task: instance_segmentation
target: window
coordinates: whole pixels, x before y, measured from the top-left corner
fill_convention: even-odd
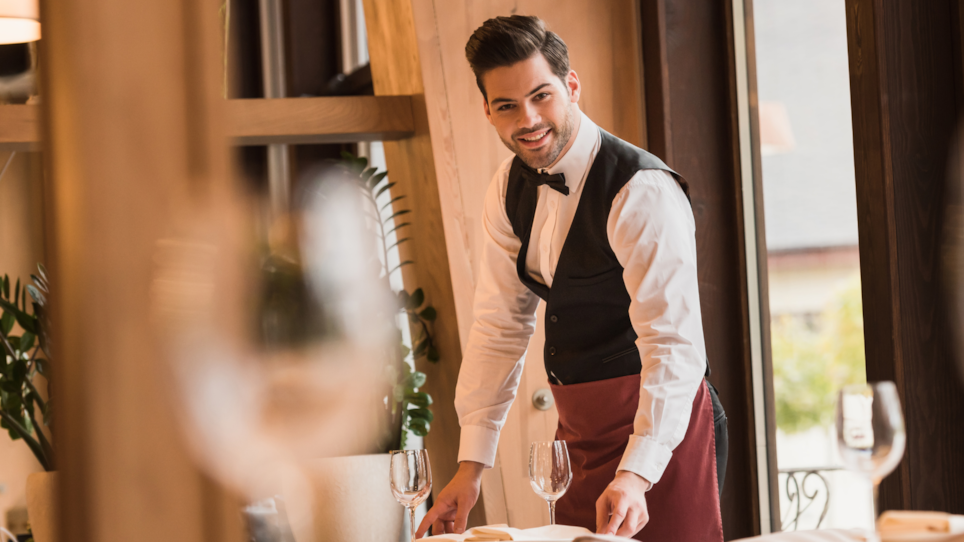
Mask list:
[[[837,390],[845,384],[865,381],[856,202],[845,10],[844,0],[812,0],[806,3],[781,0],[754,0],[753,6],[765,223],[771,341],[777,433],[776,448],[779,472],[778,489],[780,516],[775,523],[786,529],[873,527],[872,498],[869,483],[839,467],[833,418]]]

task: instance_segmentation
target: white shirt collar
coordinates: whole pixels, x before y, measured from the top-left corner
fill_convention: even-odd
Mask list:
[[[573,144],[555,164],[546,171],[550,174],[563,173],[566,180],[566,184],[571,191],[578,191],[587,173],[594,156],[600,136],[598,127],[580,110],[581,120],[580,125]]]

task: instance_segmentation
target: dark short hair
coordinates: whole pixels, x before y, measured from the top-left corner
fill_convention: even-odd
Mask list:
[[[477,84],[484,97],[488,98],[481,78],[486,72],[499,67],[507,67],[528,59],[538,52],[544,56],[554,73],[565,83],[570,67],[567,47],[563,40],[555,33],[546,29],[545,23],[537,17],[531,16],[514,15],[507,17],[497,17],[488,20],[474,32],[467,42],[465,49],[467,59],[476,77]]]

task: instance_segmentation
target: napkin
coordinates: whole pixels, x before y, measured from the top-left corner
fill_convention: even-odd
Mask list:
[[[885,511],[877,521],[878,530],[882,537],[893,534],[918,533],[934,533],[953,534],[964,533],[964,516],[956,515],[940,512],[916,511]]]
[[[425,539],[435,542],[498,542],[519,541],[542,542],[572,542],[575,538],[592,534],[590,530],[580,527],[561,525],[553,525],[528,529],[518,529],[509,527],[505,525],[489,525],[491,526],[475,527],[460,535],[448,534],[429,537]]]

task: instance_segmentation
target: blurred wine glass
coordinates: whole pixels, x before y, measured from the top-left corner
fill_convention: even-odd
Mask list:
[[[390,476],[391,489],[396,500],[408,509],[410,518],[411,536],[412,541],[416,540],[415,510],[430,495],[432,486],[431,469],[427,450],[405,450],[391,452]]]
[[[529,472],[530,484],[537,495],[547,501],[550,514],[550,525],[555,525],[555,502],[565,494],[572,480],[572,475],[567,447],[565,441],[554,441],[550,442],[533,442],[530,449]]]
[[[875,520],[879,512],[878,490],[881,480],[893,471],[901,460],[905,449],[906,436],[899,398],[893,382],[885,381],[874,383],[845,386],[839,393],[836,409],[836,423],[839,453],[847,469],[867,477],[873,486]]]
[[[291,212],[278,216],[260,212],[260,203],[230,198],[182,220],[175,234],[158,242],[155,253],[156,268],[152,294],[158,335],[168,348],[173,403],[198,463],[218,480],[255,501],[283,493],[281,484],[310,459],[367,452],[377,434],[385,359],[392,350],[394,305],[384,281],[357,188],[349,179],[334,173],[317,176],[304,187]],[[287,499],[310,498],[310,483],[300,483],[303,495]]]

